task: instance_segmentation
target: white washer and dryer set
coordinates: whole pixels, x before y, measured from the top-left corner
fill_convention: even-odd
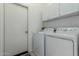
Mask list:
[[[78,43],[79,39],[78,41],[79,37],[79,28],[75,27],[62,27],[60,28],[56,28],[54,32],[54,28],[46,28],[43,30],[37,33],[33,34],[33,41],[32,39],[33,43],[32,41],[33,45],[32,43],[33,48],[31,49],[33,49],[32,53],[37,56],[78,56],[78,48],[79,44]]]

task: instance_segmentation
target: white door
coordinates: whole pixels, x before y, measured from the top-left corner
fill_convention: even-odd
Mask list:
[[[73,43],[71,40],[66,39],[58,38],[47,36],[46,37],[46,56],[73,56],[74,54],[74,53],[73,49],[74,51],[73,46],[74,48]]]
[[[27,34],[24,32],[27,31],[27,8],[25,8],[21,6],[14,4],[5,4],[5,55],[14,55],[22,52],[27,51]]]
[[[3,10],[4,12],[3,7],[3,3],[0,3],[0,56],[4,54],[3,50],[5,49],[3,49],[4,43],[3,45],[4,38],[3,34],[4,36],[4,31],[3,33],[4,29],[3,31],[4,26],[3,28],[4,24],[2,23],[4,23],[4,19],[3,16],[4,18],[3,14]]]

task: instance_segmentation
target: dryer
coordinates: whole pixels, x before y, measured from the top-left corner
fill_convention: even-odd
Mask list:
[[[38,56],[44,56],[44,32],[38,32],[40,33],[35,33],[33,34],[32,45],[32,51],[33,55]]]

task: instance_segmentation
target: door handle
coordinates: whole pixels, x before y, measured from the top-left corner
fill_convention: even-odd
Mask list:
[[[28,32],[29,31],[25,31],[26,35]]]

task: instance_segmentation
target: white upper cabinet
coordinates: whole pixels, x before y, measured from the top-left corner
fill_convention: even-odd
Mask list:
[[[42,20],[44,21],[53,19],[52,20],[55,18],[66,15],[70,14],[73,15],[71,14],[79,11],[79,3],[49,3],[47,4],[43,4],[43,8],[42,13],[43,13],[42,16]]]
[[[48,20],[55,18],[59,16],[59,9],[58,5],[59,7],[58,3],[47,3],[49,4],[44,4],[43,7],[43,16],[42,17],[43,21]]]
[[[77,3],[60,3],[59,7],[60,9],[60,16],[69,14],[75,12],[79,11],[79,4]]]

